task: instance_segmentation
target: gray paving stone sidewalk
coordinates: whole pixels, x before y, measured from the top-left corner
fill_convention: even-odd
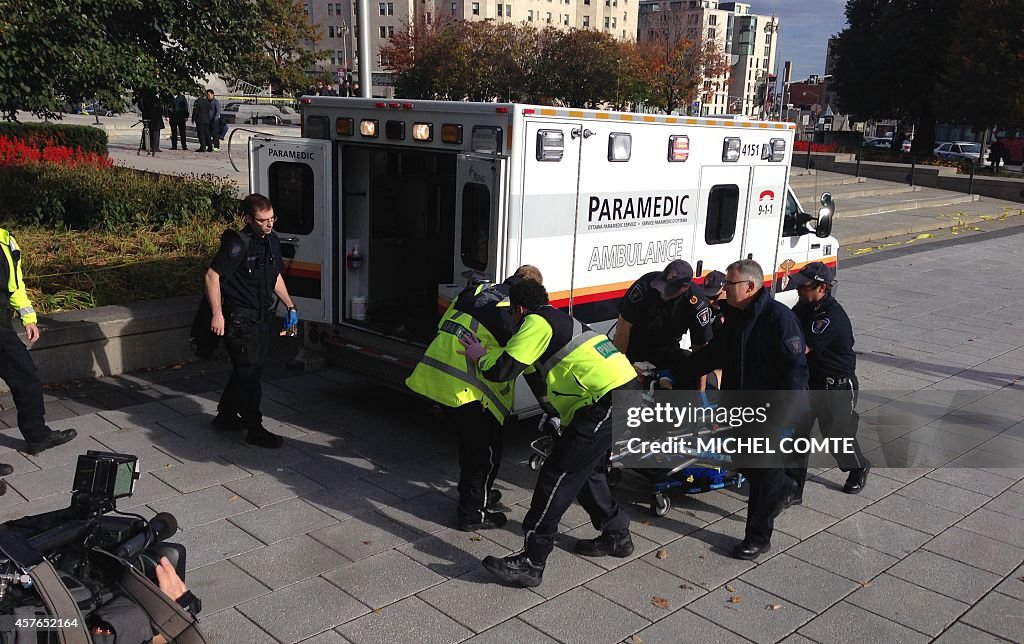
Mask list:
[[[247,446],[238,433],[217,432],[207,425],[228,366],[218,361],[50,388],[47,398],[52,427],[77,427],[81,436],[71,444],[35,457],[23,455],[9,396],[0,397],[0,460],[16,467],[0,505],[0,521],[66,506],[75,457],[89,447],[140,454],[145,473],[125,507],[143,515],[172,511],[182,528],[175,539],[188,547],[188,583],[204,601],[203,627],[213,642],[759,642],[1024,641],[1024,375],[1024,283],[1015,278],[1024,235],[1018,234],[868,262],[848,261],[841,268],[838,294],[857,327],[865,445],[877,466],[861,496],[842,495],[843,474],[829,465],[812,470],[803,505],[782,514],[770,554],[754,563],[732,560],[725,553],[744,528],[745,498],[734,490],[674,497],[674,509],[663,519],[649,515],[640,479],[627,474],[616,493],[633,515],[637,552],[627,560],[586,560],[570,553],[575,540],[596,534],[578,506],[563,518],[564,537],[550,560],[543,585],[530,591],[495,585],[479,566],[480,557],[517,550],[534,476],[523,464],[533,429],[528,422],[510,428],[500,482],[511,519],[506,529],[475,534],[453,531],[456,466],[454,440],[425,403],[331,368],[308,374],[289,373],[280,358],[269,369],[265,391],[268,425],[289,437],[285,449],[270,452]]]

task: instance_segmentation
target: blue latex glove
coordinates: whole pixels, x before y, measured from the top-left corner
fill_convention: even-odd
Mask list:
[[[291,329],[297,326],[299,319],[298,314],[296,310],[287,310],[284,319],[284,329]]]

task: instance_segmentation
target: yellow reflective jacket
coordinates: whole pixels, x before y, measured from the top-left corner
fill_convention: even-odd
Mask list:
[[[617,350],[607,336],[597,333],[565,312],[546,306],[526,316],[517,332],[507,343],[504,350],[490,351],[479,361],[479,368],[484,377],[515,378],[526,364],[528,370],[536,370],[544,379],[546,387],[546,399],[539,400],[543,406],[551,405],[559,415],[564,425],[570,424],[577,410],[596,402],[609,392],[633,380],[637,373],[626,357]]]
[[[450,407],[457,407],[477,401],[502,424],[511,412],[514,400],[514,382],[495,383],[480,378],[475,365],[459,352],[464,350],[459,338],[468,333],[475,335],[485,347],[499,349],[502,345],[499,337],[511,335],[511,327],[506,331],[496,327],[502,326],[499,321],[485,326],[481,321],[495,319],[502,314],[498,309],[508,307],[507,286],[503,284],[487,288],[483,285],[464,291],[447,309],[438,326],[437,334],[406,383],[411,390],[440,404]],[[474,310],[474,316],[462,309]]]
[[[8,282],[7,287],[10,305],[19,315],[24,325],[37,323],[37,316],[30,300],[27,295],[21,269],[21,252],[14,238],[6,229],[0,228],[0,245],[3,249],[4,257],[7,263]]]

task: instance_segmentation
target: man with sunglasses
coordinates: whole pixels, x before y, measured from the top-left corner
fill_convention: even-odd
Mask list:
[[[261,378],[269,347],[270,322],[274,315],[275,295],[286,305],[285,329],[290,330],[298,324],[298,314],[281,275],[282,267],[280,240],[272,230],[276,219],[271,201],[261,194],[251,194],[242,201],[242,212],[246,227],[240,231],[227,230],[222,236],[220,248],[205,276],[207,297],[212,311],[211,332],[223,337],[232,363],[232,372],[218,404],[218,413],[211,423],[218,429],[247,429],[247,442],[261,447],[276,448],[283,444],[283,438],[266,430],[262,425],[261,402],[262,393]]]
[[[858,387],[855,374],[856,362],[852,324],[844,309],[833,296],[834,272],[822,262],[812,262],[790,278],[797,287],[799,299],[793,310],[800,322],[807,345],[811,412],[800,429],[802,436],[808,436],[816,419],[822,435],[827,438],[852,438],[852,453],[834,454],[842,472],[849,472],[843,491],[849,494],[857,494],[863,490],[871,464],[863,455],[856,438],[860,418],[855,409]],[[786,469],[798,488],[787,501],[787,507],[801,504],[807,469],[806,454],[799,465]]]
[[[798,320],[789,308],[774,299],[770,291],[763,286],[764,274],[761,266],[752,259],[735,261],[727,269],[723,284],[726,300],[723,326],[707,346],[695,352],[684,367],[689,377],[722,369],[723,405],[737,407],[759,405],[770,411],[765,421],[750,427],[754,435],[767,433],[770,440],[775,440],[805,417],[807,406],[808,373],[804,342]],[[769,550],[775,520],[796,487],[781,463],[753,454],[734,457],[748,478],[750,490],[744,539],[732,549],[732,557],[749,561]],[[748,398],[732,393],[740,391],[756,392]]]

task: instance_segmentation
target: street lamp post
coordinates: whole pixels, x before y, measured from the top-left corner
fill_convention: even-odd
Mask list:
[[[348,63],[348,40],[347,36],[349,29],[345,23],[342,23],[339,29],[341,31],[343,40],[343,68],[347,76],[349,70]]]
[[[777,18],[773,16],[766,24],[764,28],[764,32],[767,38],[773,39],[769,45],[769,52],[776,51],[777,40],[773,36],[779,32],[779,23]],[[764,113],[766,105],[768,101],[769,93],[766,80],[765,96],[761,108],[762,114]],[[777,83],[779,70],[777,59],[775,69],[776,72],[775,77]],[[773,110],[775,101],[773,97],[772,106]],[[779,112],[781,116],[781,106]]]

